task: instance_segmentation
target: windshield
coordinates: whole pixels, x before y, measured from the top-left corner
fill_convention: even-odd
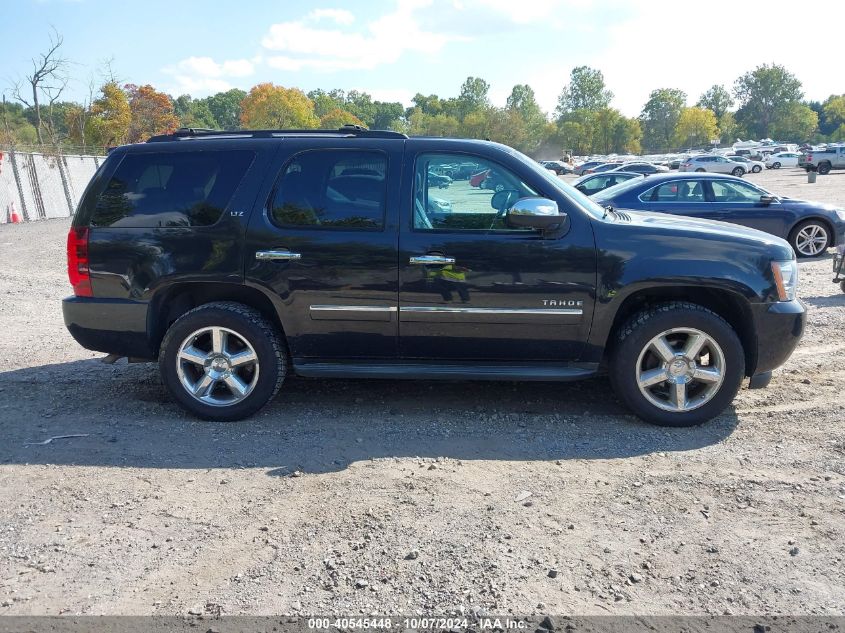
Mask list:
[[[511,148],[506,148],[509,153],[531,168],[533,172],[539,175],[554,187],[558,191],[562,193],[576,204],[593,216],[599,219],[603,218],[605,214],[604,209],[575,188],[564,182],[552,171],[541,167],[537,163],[518,151]]]

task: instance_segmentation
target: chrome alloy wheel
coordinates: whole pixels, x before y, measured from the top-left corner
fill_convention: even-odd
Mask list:
[[[795,236],[795,245],[800,254],[811,257],[819,255],[824,250],[828,243],[828,235],[827,231],[823,226],[816,224],[808,224],[802,228]]]
[[[188,336],[181,344],[176,358],[178,376],[183,387],[193,397],[203,403],[213,406],[230,406],[243,400],[252,393],[257,383],[259,374],[259,366],[257,354],[250,343],[235,331],[221,327],[213,326],[197,330]]]
[[[638,387],[648,401],[660,409],[672,412],[686,412],[697,408],[707,403],[715,396],[723,382],[725,373],[725,359],[722,350],[715,340],[700,330],[689,328],[674,328],[663,332],[652,338],[640,353],[636,366]]]

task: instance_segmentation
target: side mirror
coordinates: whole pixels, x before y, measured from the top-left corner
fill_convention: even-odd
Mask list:
[[[777,197],[770,195],[764,195],[766,194],[760,196],[760,203],[765,206],[768,206],[777,201]]]
[[[553,200],[542,198],[522,198],[514,203],[507,213],[508,224],[517,227],[525,227],[544,230],[563,223],[567,219],[567,214],[559,212],[557,203]]]

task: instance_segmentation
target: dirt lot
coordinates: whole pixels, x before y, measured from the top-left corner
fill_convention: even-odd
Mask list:
[[[167,397],[154,365],[105,365],[75,344],[63,327],[59,299],[68,293],[64,252],[67,220],[0,228],[0,481],[0,614],[370,613],[437,614],[480,611],[497,613],[664,614],[845,614],[845,369],[845,295],[830,280],[830,257],[801,264],[800,294],[810,307],[808,333],[798,350],[765,391],[742,391],[727,413],[700,428],[669,430],[641,424],[616,403],[604,378],[575,384],[289,381],[274,403],[253,420],[235,424],[202,423],[183,415]],[[845,173],[834,173],[809,186],[802,171],[787,170],[748,176],[779,193],[845,204]],[[42,441],[61,434],[80,437]]]

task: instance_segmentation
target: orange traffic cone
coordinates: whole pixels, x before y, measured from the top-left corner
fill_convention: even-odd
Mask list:
[[[12,201],[11,206],[9,213],[9,222],[15,224],[21,223],[22,219],[16,210]]]

